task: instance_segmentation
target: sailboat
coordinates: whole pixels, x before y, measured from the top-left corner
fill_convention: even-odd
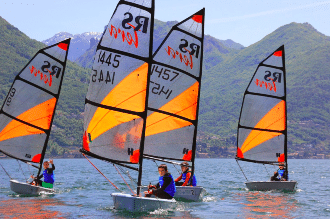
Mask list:
[[[154,1],[129,1],[121,0],[118,4],[114,13],[107,26],[97,47],[92,71],[91,80],[85,102],[83,146],[81,150],[83,154],[138,172],[138,177],[136,194],[132,191],[133,195],[122,193],[112,193],[115,208],[128,210],[132,212],[153,210],[161,208],[171,208],[177,201],[156,198],[146,197],[141,193],[142,183],[143,160],[150,156],[157,156],[152,154],[146,155],[144,151],[149,152],[154,142],[149,138],[152,134],[148,132],[148,123],[152,123],[152,115],[159,114],[164,110],[153,109],[154,105],[149,107],[149,98],[153,100],[151,93],[157,91],[152,87],[155,82],[151,80],[153,64],[152,52],[154,17]],[[170,100],[178,95],[180,91],[174,91],[165,90],[165,82],[158,91],[160,95],[165,95]],[[172,75],[168,81],[173,81],[175,77],[182,80],[181,73],[171,73],[166,71],[163,79]],[[199,68],[194,68],[194,80],[199,79],[201,62],[193,63]],[[182,55],[172,60],[177,64],[184,58],[184,62],[188,62],[187,56]],[[194,99],[199,93],[198,86],[194,85]],[[177,50],[182,42],[176,38],[176,47],[171,46]],[[175,72],[184,71],[170,66]],[[171,50],[168,55],[163,53],[163,57],[173,55]],[[188,134],[193,138],[195,130],[189,129],[194,132]],[[193,119],[189,119],[186,126],[190,125]],[[178,116],[177,120],[181,121],[184,116]],[[183,87],[188,85],[193,80],[189,80]],[[198,46],[193,46],[194,50],[199,50]],[[158,104],[167,104],[160,100]],[[165,120],[165,118],[156,117],[156,119]],[[167,131],[166,130],[158,131],[158,133]],[[159,153],[165,150],[159,149]],[[155,110],[159,111],[152,114]],[[202,55],[197,58],[201,59]]]
[[[153,64],[151,70],[151,74],[148,104],[148,113],[145,136],[145,143],[143,157],[148,159],[160,161],[168,163],[177,164],[184,161],[191,162],[191,178],[194,174],[195,170],[196,136],[197,134],[198,114],[200,94],[200,88],[202,73],[203,50],[204,28],[205,9],[202,9],[173,27],[157,50],[155,52],[153,56]],[[199,200],[203,189],[201,186],[177,186],[174,198],[177,198],[195,201]]]
[[[65,70],[70,39],[68,39],[40,50],[36,54],[15,78],[7,96],[0,110],[0,151],[9,157],[25,163],[37,169],[39,175],[41,171],[44,158],[58,100]],[[51,193],[55,191],[51,188],[47,188],[33,185],[13,179],[11,179],[10,184],[11,190],[20,194],[37,195],[43,192]]]
[[[284,165],[285,170],[288,174],[287,151],[287,117],[286,94],[286,83],[285,56],[284,45],[276,50],[260,63],[257,68],[244,94],[238,126],[237,141],[237,149],[236,160],[262,164]],[[290,191],[294,190],[297,181],[246,181],[246,187],[250,190],[283,190]]]
[[[125,0],[120,0],[107,26],[97,47],[92,72],[91,79],[85,101],[83,146],[81,150],[83,154],[121,166],[139,173],[137,186],[141,186],[143,163],[143,151],[145,136],[145,123],[147,115],[147,107],[149,76],[152,60],[153,29],[154,23],[154,0],[150,1],[139,0],[135,1]],[[161,199],[140,197],[140,187],[137,187],[137,195],[123,194],[125,193],[112,194],[115,209],[125,209],[129,211],[146,211],[170,207],[176,201]]]

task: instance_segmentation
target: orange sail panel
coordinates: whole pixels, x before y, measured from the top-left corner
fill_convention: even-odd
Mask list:
[[[196,120],[196,114],[198,91],[199,83],[197,82],[193,84],[193,85],[178,96],[160,108],[161,111],[167,112],[187,118],[191,120]],[[147,118],[146,131],[146,136],[152,135],[181,128],[191,125],[190,121],[186,121],[175,117],[160,113],[154,112]]]
[[[127,76],[105,97],[101,103],[103,105],[134,111],[140,112],[144,111],[145,105],[146,87],[147,83],[148,63],[145,63],[138,68]],[[93,140],[105,132],[118,125],[127,122],[137,118],[140,116],[123,113],[117,111],[113,111],[99,107],[95,112],[93,117],[88,126],[87,131],[91,136],[91,140]]]
[[[26,111],[16,118],[44,129],[49,129],[55,106],[56,102],[56,98],[52,98]],[[12,138],[30,135],[44,133],[40,130],[20,122],[13,119],[0,133],[0,141],[6,140]]]
[[[285,128],[285,123],[286,119],[285,116],[285,101],[281,100],[283,101],[280,102],[275,106],[256,124],[255,128],[271,130],[279,131],[283,131]],[[283,133],[277,132],[264,131],[256,130],[252,130],[244,142],[241,148],[242,153],[244,153],[264,142],[274,137],[281,135]]]

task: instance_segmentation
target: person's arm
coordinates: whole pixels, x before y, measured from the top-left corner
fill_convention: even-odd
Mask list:
[[[55,169],[55,165],[53,163],[51,168],[47,168],[47,173],[49,173],[50,174],[51,172],[52,174]]]
[[[191,176],[191,173],[189,172],[187,172],[185,182],[181,185],[183,186],[187,186]]]
[[[177,182],[180,181],[182,178],[182,173],[178,178],[173,181]]]

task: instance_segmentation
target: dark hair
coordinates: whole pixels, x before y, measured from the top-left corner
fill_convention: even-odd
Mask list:
[[[189,166],[188,162],[183,162],[179,165],[181,165],[181,167],[189,167]]]
[[[166,172],[167,170],[167,165],[166,164],[162,164],[158,166],[158,170],[159,168],[163,168]]]

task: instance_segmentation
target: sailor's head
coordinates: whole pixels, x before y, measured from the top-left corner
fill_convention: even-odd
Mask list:
[[[167,172],[167,165],[166,164],[162,164],[158,166],[158,171],[160,176],[164,176]]]
[[[49,166],[49,162],[47,161],[46,160],[43,164],[44,169],[47,169]]]
[[[181,165],[181,168],[182,172],[187,172],[185,171],[189,170],[189,166],[188,162],[183,162],[179,165]]]
[[[284,169],[284,163],[279,163],[279,167],[280,169]]]

